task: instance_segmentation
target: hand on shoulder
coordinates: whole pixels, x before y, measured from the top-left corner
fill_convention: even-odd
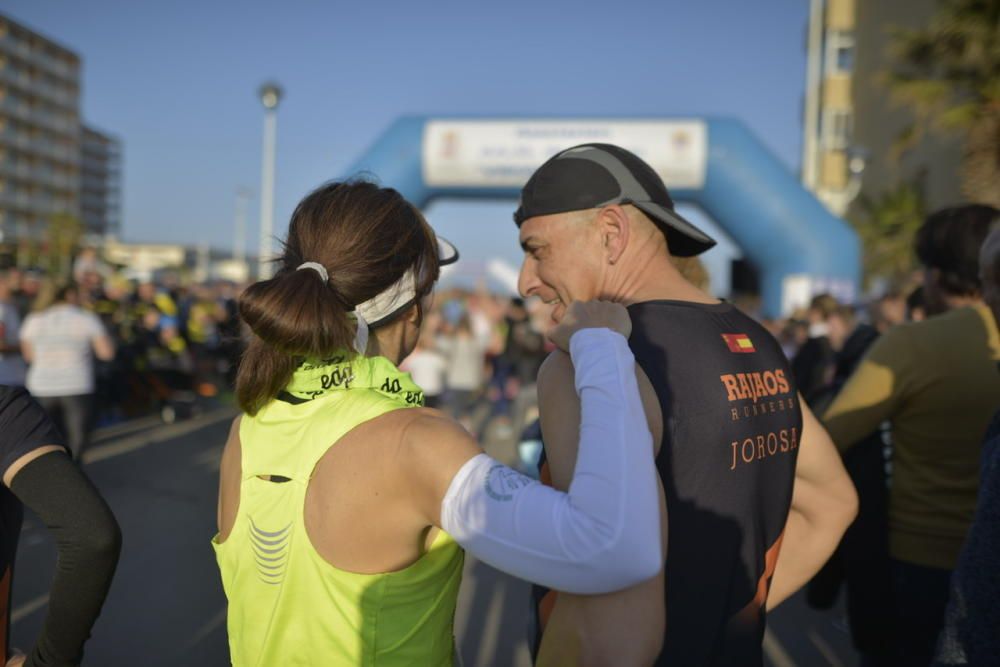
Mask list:
[[[570,340],[573,334],[583,329],[592,328],[606,328],[621,334],[627,339],[631,333],[632,327],[631,320],[627,310],[623,305],[608,301],[577,301],[570,304],[561,320],[549,333],[549,337],[556,346],[562,350],[568,352]]]

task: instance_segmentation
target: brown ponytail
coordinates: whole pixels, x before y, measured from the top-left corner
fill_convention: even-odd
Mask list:
[[[418,297],[429,292],[438,276],[436,240],[424,217],[396,191],[365,182],[325,184],[304,198],[293,213],[276,276],[250,286],[239,298],[239,312],[254,334],[237,371],[236,390],[239,405],[248,414],[253,415],[286,386],[302,358],[320,358],[351,347],[356,327],[350,313],[355,305],[371,298],[391,286],[412,266],[419,277]],[[322,264],[330,275],[326,282],[316,270],[296,268],[306,261]]]

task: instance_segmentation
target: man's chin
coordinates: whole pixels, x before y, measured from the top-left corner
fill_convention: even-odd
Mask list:
[[[566,309],[563,303],[557,303],[553,308],[551,314],[551,320],[557,324],[560,323],[565,314]]]

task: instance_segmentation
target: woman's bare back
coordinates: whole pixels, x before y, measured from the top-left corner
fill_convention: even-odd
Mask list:
[[[416,418],[427,415],[442,416],[439,412],[428,409],[402,409],[389,412],[357,426],[331,445],[317,463],[305,497],[305,523],[312,545],[325,560],[338,569],[369,574],[399,570],[415,562],[436,538],[438,530],[429,524],[414,499],[414,481],[401,446],[407,426]],[[222,461],[219,507],[220,540],[225,540],[234,524],[239,505],[241,469],[238,417],[229,434]]]

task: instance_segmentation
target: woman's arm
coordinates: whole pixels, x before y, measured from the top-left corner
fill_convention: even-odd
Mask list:
[[[465,431],[449,420],[425,415],[413,421],[404,434],[404,454],[413,473],[418,505],[423,508],[430,522],[441,527],[478,558],[511,574],[564,591],[586,594],[603,593],[628,587],[656,575],[662,567],[662,553],[658,524],[660,503],[651,438],[637,384],[634,360],[626,340],[628,326],[615,327],[620,333],[598,328],[611,322],[610,313],[627,317],[627,312],[618,305],[574,303],[553,337],[564,349],[569,346],[575,369],[575,386],[581,402],[580,447],[573,480],[566,494],[544,486],[486,456]]]
[[[82,661],[83,648],[106,597],[117,563],[121,545],[121,534],[113,514],[90,481],[59,447],[57,452],[50,450],[23,463],[5,481],[24,505],[34,511],[48,528],[56,541],[58,553],[57,569],[50,591],[48,611],[42,633],[26,660],[26,667],[49,665],[76,665]],[[22,458],[33,457],[35,451]]]
[[[95,356],[101,361],[110,361],[114,359],[115,351],[113,343],[108,335],[102,334],[92,339],[92,344]]]

